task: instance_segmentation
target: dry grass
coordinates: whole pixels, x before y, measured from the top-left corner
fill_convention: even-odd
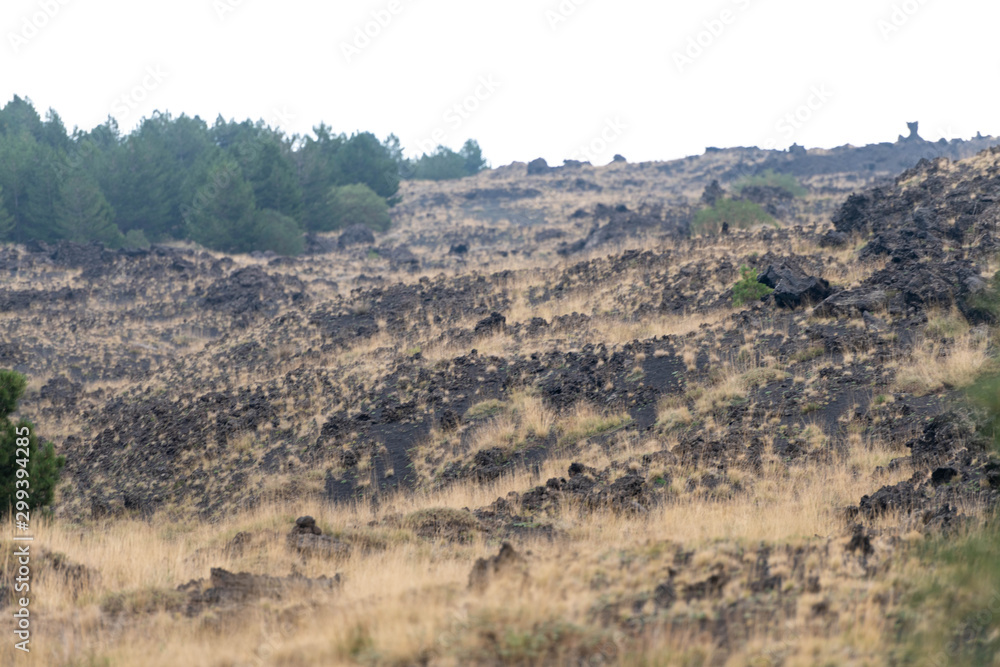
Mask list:
[[[36,658],[52,665],[76,664],[84,656],[95,664],[194,665],[249,664],[265,655],[261,664],[410,664],[423,655],[434,655],[433,664],[468,664],[503,656],[527,664],[559,664],[575,655],[613,646],[623,654],[646,651],[653,655],[702,650],[705,640],[697,634],[667,632],[628,638],[596,624],[588,611],[601,599],[635,596],[665,574],[663,557],[649,558],[653,553],[672,553],[679,545],[696,552],[696,565],[706,571],[714,563],[739,567],[744,551],[765,543],[815,545],[839,542],[843,524],[839,509],[870,490],[872,481],[862,472],[901,452],[878,443],[851,441],[846,459],[827,467],[787,467],[771,461],[757,477],[744,477],[746,491],[722,502],[691,494],[637,516],[601,512],[581,514],[568,505],[552,520],[565,536],[557,542],[527,540],[518,549],[531,551],[528,582],[497,583],[482,597],[465,589],[468,573],[475,558],[495,552],[496,546],[480,538],[464,543],[443,543],[414,537],[409,520],[394,530],[368,526],[373,514],[367,503],[333,508],[295,502],[269,504],[225,518],[217,524],[122,519],[83,526],[45,520],[38,525],[36,542],[98,573],[75,594],[52,568],[40,571],[34,613],[39,618]],[[306,599],[252,603],[235,616],[188,618],[176,611],[178,584],[207,576],[209,566],[285,576],[291,567],[312,577],[340,572],[345,583],[339,592]],[[388,496],[375,517],[413,517],[480,506],[564,469],[571,458],[549,460],[537,477],[521,472],[490,485],[463,484],[432,492]],[[314,514],[325,532],[376,547],[336,561],[310,560],[291,564],[282,538],[297,514]],[[870,584],[849,565],[814,564],[829,601],[879,624],[881,616],[853,605],[853,596]],[[810,639],[807,618],[798,618],[790,626],[804,631],[787,649],[804,661],[817,642],[844,641],[862,651],[878,651],[877,639]],[[252,546],[239,555],[224,547],[241,530],[253,535]],[[711,610],[701,602],[690,602],[671,609],[673,619]],[[612,554],[629,554],[634,564],[624,571],[607,568]],[[746,659],[775,640],[762,638],[731,658]],[[725,595],[739,597],[745,582],[734,580]],[[122,626],[107,615],[120,608],[129,620]],[[911,471],[897,469],[885,483],[907,478]],[[609,584],[596,590],[587,583],[603,576]],[[12,661],[12,648],[5,642],[0,657]],[[771,567],[779,573],[785,560],[776,556]],[[677,581],[696,580],[695,570]]]
[[[989,340],[985,332],[972,330],[955,336],[950,344],[939,342],[925,337],[915,346],[908,357],[897,362],[894,383],[895,390],[920,396],[946,389],[954,389],[966,387],[972,384],[978,376],[990,369],[994,364],[989,347]]]

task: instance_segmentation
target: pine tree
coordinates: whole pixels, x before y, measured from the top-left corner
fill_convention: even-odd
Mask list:
[[[14,226],[14,218],[8,211],[5,204],[2,185],[0,188],[0,240],[4,240],[7,239]]]
[[[361,183],[366,185],[382,198],[392,198],[399,190],[399,172],[398,165],[384,145],[372,134],[368,132],[353,134],[337,152],[334,161],[339,178],[334,184],[339,185],[347,185]]]
[[[93,177],[81,170],[77,170],[69,175],[59,188],[59,200],[56,206],[56,227],[61,237],[74,242],[100,241],[112,247],[120,246],[124,238],[115,223],[112,209]]]
[[[245,178],[238,164],[229,157],[220,160],[208,170],[206,183],[198,189],[191,204],[184,213],[189,238],[206,247],[223,252],[247,252],[254,249],[256,213],[256,207],[252,188]]]
[[[486,160],[483,158],[481,149],[478,143],[472,139],[468,139],[465,143],[460,151],[460,155],[464,158],[464,169],[466,175],[473,175],[483,170],[487,164]]]

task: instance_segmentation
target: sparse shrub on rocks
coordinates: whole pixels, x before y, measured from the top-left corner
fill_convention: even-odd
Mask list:
[[[750,302],[759,300],[771,293],[773,289],[758,281],[758,270],[754,268],[744,266],[740,268],[741,279],[733,286],[732,302],[734,306],[740,307]]]

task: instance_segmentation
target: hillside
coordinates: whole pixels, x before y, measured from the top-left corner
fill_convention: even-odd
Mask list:
[[[994,275],[999,267],[1000,151],[992,141],[926,143],[915,135],[892,144],[827,151],[708,150],[704,155],[666,163],[548,166],[517,163],[453,182],[404,181],[390,231],[370,237],[358,229],[309,236],[303,256],[225,255],[182,244],[116,251],[93,245],[31,243],[0,248],[0,364],[30,377],[21,408],[68,459],[53,512],[37,539],[50,554],[41,573],[40,644],[52,664],[818,664],[885,664],[920,651],[914,637],[939,627],[934,616],[910,613],[924,545],[980,524],[995,508],[1000,472],[960,392],[995,367]],[[701,235],[699,210],[726,198],[763,212],[764,223]],[[774,292],[734,307],[743,267],[753,269]],[[775,172],[794,175],[803,191],[793,194],[773,184]]]

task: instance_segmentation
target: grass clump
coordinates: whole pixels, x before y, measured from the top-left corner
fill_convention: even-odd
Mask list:
[[[697,213],[691,225],[692,235],[701,234],[718,234],[724,222],[728,224],[730,228],[748,228],[758,224],[766,224],[775,225],[776,221],[759,205],[753,202],[741,200],[727,199],[719,199],[714,206],[702,210]]]
[[[822,356],[825,352],[824,346],[813,346],[806,349],[798,351],[791,356],[792,361],[797,362],[807,362]]]
[[[943,389],[959,389],[972,385],[980,375],[989,370],[993,364],[988,348],[988,338],[970,331],[947,343],[924,339],[914,347],[909,357],[896,363],[897,370],[894,385],[895,390],[921,396],[933,393]]]
[[[740,268],[741,279],[732,287],[732,302],[735,307],[740,307],[751,301],[758,301],[774,291],[773,289],[758,281],[758,269],[744,266]]]
[[[955,307],[950,312],[934,312],[930,313],[925,330],[925,334],[929,337],[937,339],[953,339],[961,336],[967,333],[970,328],[967,321]]]
[[[599,412],[587,405],[581,405],[564,421],[562,435],[559,439],[559,445],[572,444],[594,436],[607,434],[629,425],[632,421],[631,416],[626,413],[604,414]]]
[[[112,615],[125,614],[129,615],[154,613],[162,611],[172,612],[181,610],[187,601],[186,595],[182,592],[171,589],[149,587],[140,589],[110,593],[102,598],[100,602],[100,607],[103,612]]]
[[[465,421],[472,421],[485,418],[490,417],[504,411],[507,406],[503,401],[496,399],[489,399],[471,406],[464,415]]]

